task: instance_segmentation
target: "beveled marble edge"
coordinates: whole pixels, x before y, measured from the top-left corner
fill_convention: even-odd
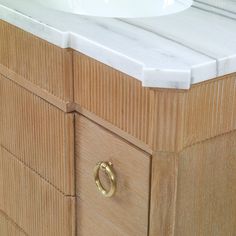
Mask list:
[[[226,65],[230,63],[230,55],[232,58],[231,62],[234,62],[233,50],[220,58],[217,58],[202,54],[208,54],[186,44],[178,41],[178,38],[171,39],[167,39],[168,34],[162,36],[162,31],[158,32],[150,32],[157,29],[145,29],[142,25],[132,26],[133,22],[123,22],[117,19],[109,19],[89,17],[81,17],[45,9],[25,0],[20,0],[16,4],[14,0],[0,0],[0,18],[60,47],[65,48],[70,47],[108,65],[141,81],[143,86],[168,88],[189,89],[192,84],[212,79],[220,75],[227,74],[228,70],[221,69],[221,73],[218,73],[221,66],[217,66],[221,58]],[[185,14],[190,10],[172,16],[174,17]],[[163,22],[166,17],[155,19]],[[205,12],[203,18],[209,14]],[[141,23],[137,19],[136,24]],[[235,72],[236,70],[229,72]]]

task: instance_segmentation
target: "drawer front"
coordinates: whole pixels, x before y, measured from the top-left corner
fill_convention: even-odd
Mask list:
[[[78,226],[77,236],[88,236],[86,235],[101,236],[105,235],[114,236],[142,236],[147,235],[148,227],[149,187],[150,156],[127,143],[123,140],[82,116],[76,114],[76,188],[78,202],[77,206]],[[99,192],[94,180],[93,171],[96,164],[101,161],[112,162],[114,171],[117,178],[117,187],[115,195],[107,199]],[[100,170],[101,183],[109,190],[110,185],[106,175],[103,176]]]
[[[75,199],[71,197],[67,197],[56,189],[36,173],[26,166],[15,157],[2,147],[0,149],[0,209],[4,212],[29,235],[36,236],[73,236],[75,233],[74,228],[75,213],[74,215]]]
[[[27,235],[20,227],[15,224],[15,222],[10,219],[5,213],[0,210],[0,235],[3,236],[27,236]]]
[[[62,49],[51,44],[39,38],[1,20],[0,21],[0,71],[2,74],[6,67],[10,72],[14,72],[16,75],[11,79],[19,80],[24,79],[31,84],[36,86],[61,99],[64,101],[72,101],[73,97],[72,59],[72,51],[68,49]],[[1,70],[1,66],[3,66],[2,71]]]
[[[69,195],[74,194],[74,146],[73,142],[74,138],[73,115],[64,113],[55,107],[49,104],[42,99],[36,96],[1,75],[0,78],[0,143],[21,161],[32,169],[61,191]]]

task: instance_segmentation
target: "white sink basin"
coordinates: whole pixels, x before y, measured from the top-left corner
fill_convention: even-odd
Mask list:
[[[193,0],[31,0],[37,2],[45,6],[53,9],[72,13],[76,14],[96,16],[107,17],[121,17],[125,18],[144,17],[149,17],[165,15],[178,12],[183,10],[191,6]]]

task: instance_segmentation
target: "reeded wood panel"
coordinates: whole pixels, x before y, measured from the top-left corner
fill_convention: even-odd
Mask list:
[[[208,138],[217,136],[217,135],[229,132],[236,129],[236,73],[212,81],[194,86],[185,96],[186,101],[185,108],[185,120],[182,122],[186,125],[183,133],[183,141],[186,147],[192,144]]]
[[[85,236],[91,235],[96,236],[102,236],[106,235],[113,236],[142,236],[147,235],[148,227],[149,197],[149,187],[150,165],[151,157],[147,154],[137,149],[115,135],[106,130],[82,116],[77,114],[76,119],[76,177],[77,181],[76,186],[76,192],[78,197],[77,210],[78,236]],[[93,169],[99,161],[112,161],[117,177],[117,193],[111,198],[104,198],[98,191],[95,184],[93,176]]]
[[[11,154],[1,147],[0,154],[0,208],[22,228],[28,235],[37,236],[75,236],[75,223],[74,225],[75,217],[75,199],[71,197],[66,197],[32,170],[26,166]]]
[[[0,210],[0,235],[3,236],[29,236],[18,226],[17,226],[15,222],[10,219],[5,213]]]
[[[141,82],[109,67],[97,61],[82,54],[75,52],[74,57],[75,102],[81,107],[101,118],[105,120],[146,144],[154,151],[179,151],[186,147],[198,142],[236,129],[236,74],[229,75],[216,79],[195,85],[189,90],[154,89],[142,87]],[[79,112],[84,111],[81,108]]]
[[[236,131],[230,133],[193,146],[183,151],[179,156],[178,165],[179,165],[178,184],[176,207],[176,226],[175,235],[178,236],[227,236],[231,236],[235,235],[236,229]]]
[[[236,74],[233,74],[193,86],[189,91],[163,90],[156,90],[154,93],[154,100],[153,127],[153,146],[154,150],[171,151],[180,151],[186,147],[196,143],[236,129]]]
[[[72,101],[73,99],[72,53],[71,49],[62,49],[32,35],[20,29],[1,20],[0,23],[0,38],[1,42],[0,47],[0,63],[14,72],[28,80],[40,88],[47,91],[65,101]]]
[[[7,79],[1,76],[0,77],[0,143],[8,150],[28,166],[36,171],[37,173],[48,181],[61,191],[68,195],[74,195],[74,139],[73,114],[66,114],[48,103]]]
[[[149,143],[148,131],[150,116],[150,96],[149,89],[142,87],[141,82],[130,77],[97,61],[82,54],[75,52],[74,57],[75,103],[79,104],[82,107],[102,118],[135,137],[145,143]]]

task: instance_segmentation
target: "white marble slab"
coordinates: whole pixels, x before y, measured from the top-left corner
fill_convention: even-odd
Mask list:
[[[56,45],[63,48],[70,47],[123,72],[141,81],[143,86],[154,87],[188,89],[192,84],[211,79],[217,76],[232,72],[236,72],[236,65],[235,60],[236,48],[235,39],[224,40],[231,36],[235,36],[235,32],[231,32],[236,26],[236,21],[196,9],[191,9],[185,12],[171,16],[159,18],[139,19],[134,20],[127,23],[116,19],[85,17],[78,16],[55,11],[42,8],[28,0],[0,0],[0,18],[23,29]],[[219,24],[210,27],[211,22]],[[216,33],[219,39],[213,40]],[[205,24],[201,25],[205,20]],[[225,25],[224,29],[221,25]]]
[[[202,9],[209,12],[213,12],[220,15],[226,16],[233,19],[236,19],[236,0],[195,0],[194,5],[196,7],[200,9]]]
[[[194,50],[217,60],[217,75],[220,76],[231,73],[236,72],[236,20],[227,17],[197,9],[198,8],[190,8],[190,9],[180,14],[171,15],[166,17],[162,17],[157,21],[155,18],[131,20],[127,21],[129,23],[158,34]]]

